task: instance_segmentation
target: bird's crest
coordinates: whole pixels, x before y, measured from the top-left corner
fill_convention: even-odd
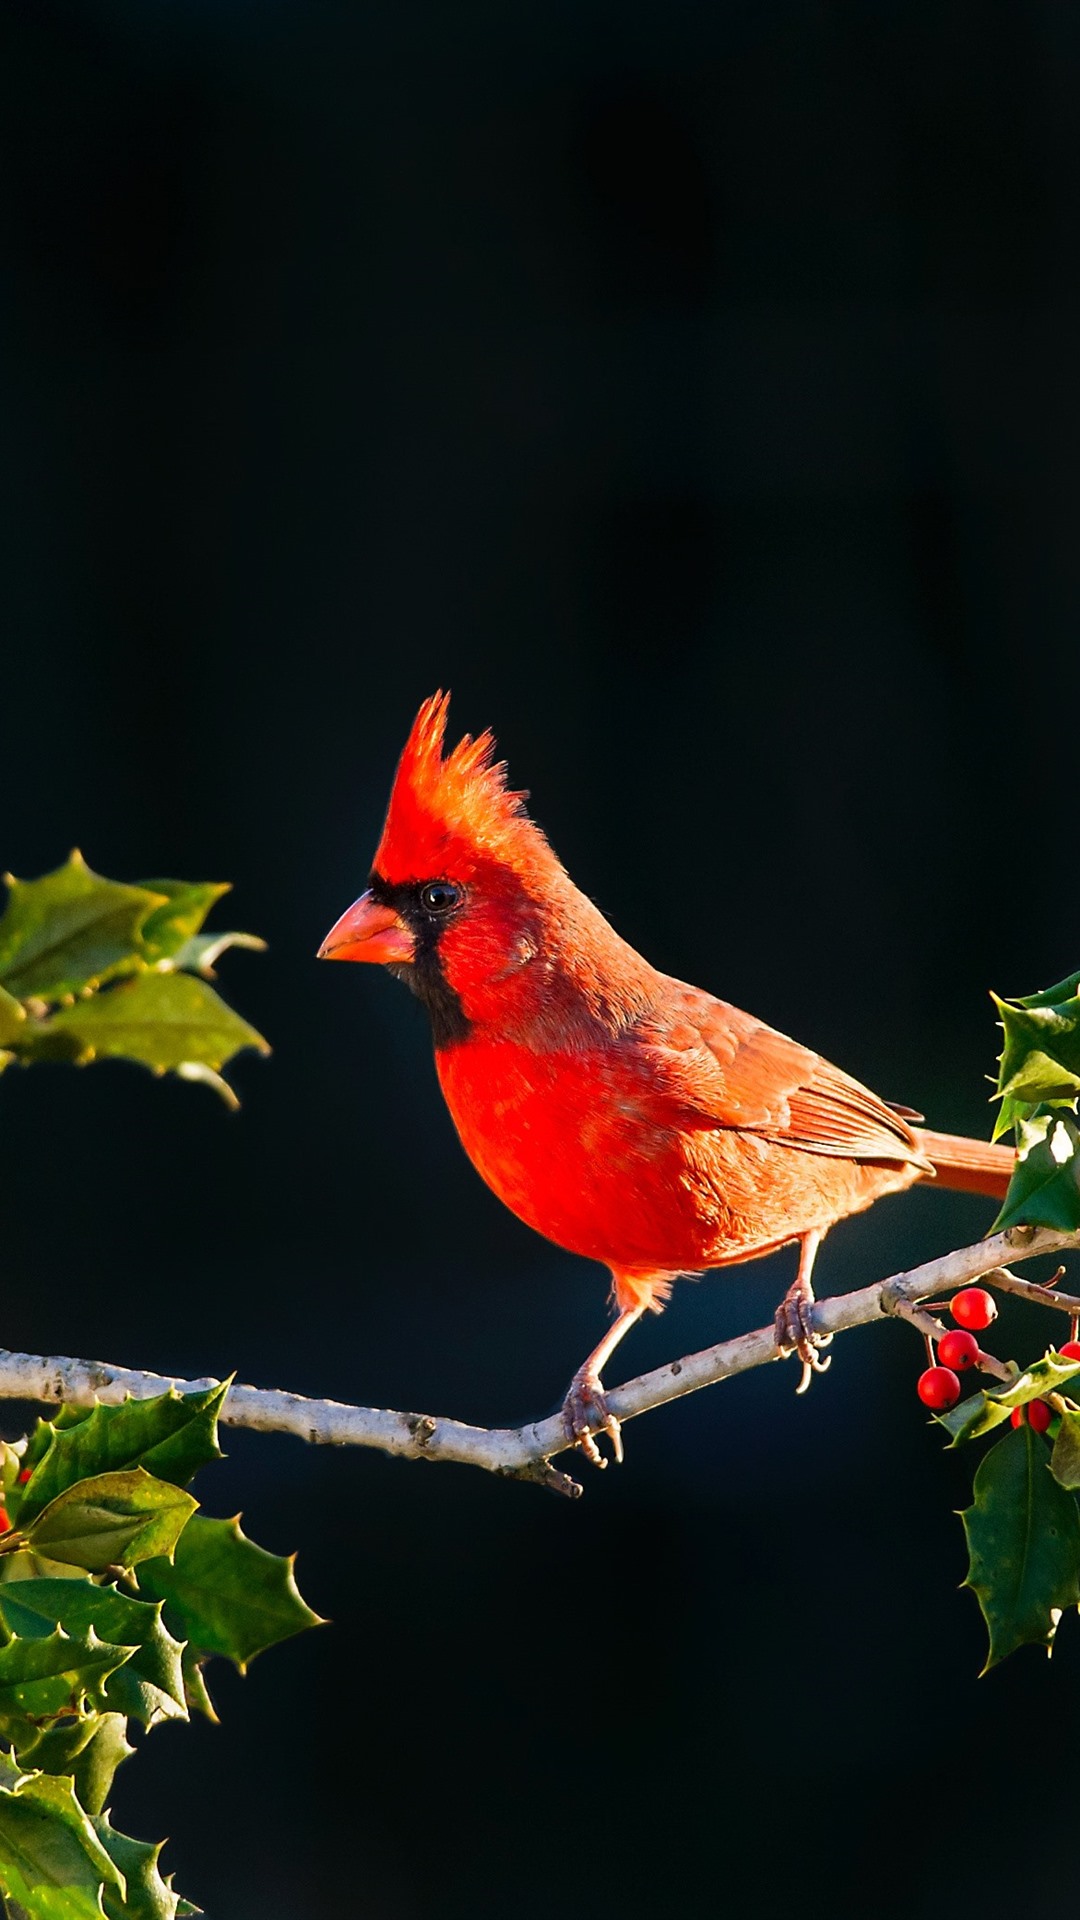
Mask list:
[[[416,717],[400,758],[374,868],[385,879],[395,883],[460,870],[486,856],[516,867],[533,863],[542,852],[552,857],[543,836],[525,811],[526,794],[507,787],[505,763],[494,761],[495,741],[489,730],[474,738],[467,733],[448,755],[443,752],[450,696],[439,691],[424,703]]]

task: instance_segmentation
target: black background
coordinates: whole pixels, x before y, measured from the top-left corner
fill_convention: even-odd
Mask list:
[[[1077,965],[1073,748],[1077,564],[1077,16],[1058,0],[909,4],[308,4],[25,4],[0,14],[4,396],[2,861],[25,876],[56,865],[74,842],[107,874],[232,878],[237,891],[216,918],[266,934],[270,955],[226,959],[223,988],[276,1046],[235,1064],[244,1112],[132,1068],[46,1069],[4,1078],[3,1339],[17,1345],[510,1423],[549,1411],[604,1323],[605,1276],[539,1241],[494,1202],[465,1162],[438,1096],[421,1011],[376,971],[314,965],[315,946],[364,881],[400,741],[422,696],[448,683],[459,728],[490,725],[572,874],[656,963],[750,1008],[940,1125],[983,1133],[996,1038],[986,988],[1027,992]],[[747,1378],[634,1423],[623,1471],[592,1476],[577,1505],[479,1475],[235,1434],[202,1496],[279,1551],[300,1544],[302,1588],[333,1624],[216,1683],[224,1726],[163,1729],[116,1783],[117,1824],[169,1842],[180,1886],[215,1919],[546,1920],[553,1912],[966,1915],[1056,1900],[1075,1848],[1061,1824],[1078,1788],[1073,1722],[1080,1634],[1067,1619],[1053,1666],[1031,1651],[979,1683],[983,1629],[959,1581],[970,1460],[944,1459],[913,1394],[920,1348],[901,1328],[844,1337],[829,1377],[796,1402],[792,1368]],[[839,1291],[977,1236],[986,1204],[919,1191],[837,1231],[818,1266],[822,1287]],[[765,1320],[792,1267],[789,1256],[693,1287],[630,1342],[611,1378]],[[1039,1316],[1007,1311],[999,1350],[1037,1350]]]

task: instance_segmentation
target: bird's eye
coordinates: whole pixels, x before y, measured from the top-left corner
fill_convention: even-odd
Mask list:
[[[457,906],[463,897],[463,889],[453,883],[440,881],[425,884],[420,890],[420,902],[424,909],[431,914],[444,915]]]

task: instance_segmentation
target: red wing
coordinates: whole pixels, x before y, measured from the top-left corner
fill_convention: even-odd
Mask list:
[[[694,988],[675,982],[662,1015],[654,1014],[642,1031],[664,1092],[706,1124],[749,1131],[805,1151],[863,1160],[889,1160],[925,1164],[912,1130],[901,1114],[820,1056],[749,1015]]]

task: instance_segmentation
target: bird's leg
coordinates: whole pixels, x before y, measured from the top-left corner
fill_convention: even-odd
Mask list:
[[[604,1468],[608,1464],[596,1443],[593,1432],[605,1432],[610,1439],[615,1460],[621,1463],[623,1456],[620,1424],[607,1406],[602,1387],[601,1371],[624,1336],[641,1317],[647,1302],[621,1311],[605,1336],[574,1375],[563,1404],[563,1422],[569,1440],[581,1448],[588,1460],[597,1467]]]
[[[796,1352],[802,1363],[802,1375],[796,1392],[801,1395],[808,1389],[814,1372],[825,1372],[831,1363],[831,1358],[822,1358],[820,1349],[830,1343],[832,1336],[818,1334],[813,1327],[810,1315],[815,1299],[812,1283],[812,1273],[815,1257],[824,1235],[820,1230],[811,1230],[800,1237],[800,1255],[796,1278],[777,1310],[775,1321],[777,1344],[784,1353]]]

